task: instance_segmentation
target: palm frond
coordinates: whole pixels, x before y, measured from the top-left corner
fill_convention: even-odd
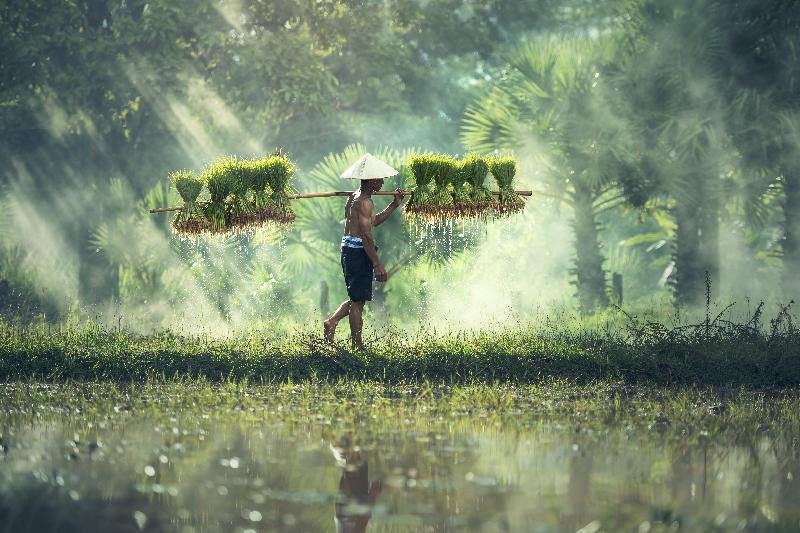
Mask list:
[[[518,110],[509,94],[500,88],[493,90],[482,100],[467,107],[462,127],[461,140],[468,150],[486,154],[493,153],[498,150],[512,149],[519,145],[519,139],[515,133],[518,129]]]

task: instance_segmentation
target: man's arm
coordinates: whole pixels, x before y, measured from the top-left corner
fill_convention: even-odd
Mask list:
[[[363,241],[364,249],[371,261],[375,272],[377,281],[385,282],[387,278],[387,274],[377,254],[375,247],[375,242],[371,233],[373,222],[373,205],[371,201],[361,201],[357,207],[358,211],[358,235]]]
[[[392,202],[380,213],[376,215],[375,219],[374,226],[377,226],[381,224],[390,216],[393,211],[397,209],[402,202],[402,189],[396,189],[396,193],[394,198]]]

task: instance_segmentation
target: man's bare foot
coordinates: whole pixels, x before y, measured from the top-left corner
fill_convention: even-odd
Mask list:
[[[328,320],[323,321],[324,333],[324,337],[326,342],[333,344],[335,335],[336,324]]]

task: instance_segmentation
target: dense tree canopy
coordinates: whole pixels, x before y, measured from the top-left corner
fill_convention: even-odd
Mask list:
[[[27,308],[69,309],[69,299],[98,304],[121,299],[143,304],[162,294],[186,299],[188,278],[204,292],[211,307],[230,320],[246,306],[243,290],[286,306],[310,297],[272,281],[290,276],[319,280],[319,270],[291,266],[315,238],[325,251],[338,223],[336,206],[302,208],[298,228],[286,238],[290,257],[274,258],[276,240],[248,240],[236,260],[217,260],[231,244],[193,247],[168,241],[168,223],[141,215],[146,207],[165,206],[175,201],[163,178],[173,168],[199,168],[221,154],[261,155],[282,147],[300,164],[299,183],[309,189],[335,186],[335,173],[356,146],[397,155],[414,151],[512,151],[523,163],[523,181],[536,189],[543,216],[558,217],[562,206],[573,226],[573,266],[561,276],[575,283],[581,309],[598,310],[610,303],[609,274],[622,271],[638,297],[672,288],[676,304],[702,301],[706,272],[718,287],[735,285],[729,248],[745,250],[740,269],[755,268],[765,281],[747,287],[774,288],[773,273],[783,271],[783,286],[793,295],[800,252],[798,9],[790,0],[592,2],[587,0],[522,2],[454,0],[194,1],[161,2],[92,0],[53,3],[33,0],[0,5],[0,149],[3,204],[2,295]],[[431,254],[396,249],[390,253],[403,273],[448,261],[434,249],[439,228],[426,233]],[[53,242],[50,261],[67,256],[57,298],[40,289],[44,242]],[[223,278],[230,269],[247,274],[244,286]],[[420,240],[398,221],[392,235]],[[420,276],[402,276],[402,283],[418,283]]]

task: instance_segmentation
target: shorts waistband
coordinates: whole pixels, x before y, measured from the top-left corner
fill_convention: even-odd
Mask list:
[[[363,249],[364,247],[363,241],[360,237],[350,236],[343,236],[341,242],[341,247],[344,248],[346,247],[349,248]],[[379,248],[377,244],[375,244],[375,249],[378,250]]]
[[[341,247],[358,248],[362,248],[364,247],[362,239],[358,237],[352,236],[343,236],[341,242]]]

